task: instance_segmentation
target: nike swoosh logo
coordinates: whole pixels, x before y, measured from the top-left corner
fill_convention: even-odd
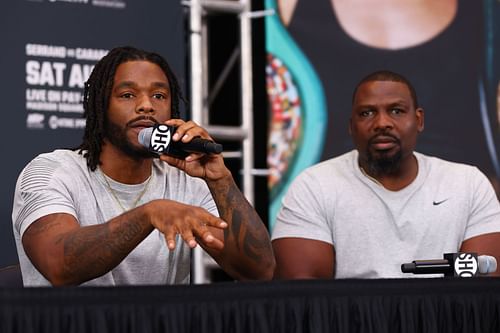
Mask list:
[[[441,204],[448,200],[448,198],[440,201],[433,201],[433,205],[436,206]]]

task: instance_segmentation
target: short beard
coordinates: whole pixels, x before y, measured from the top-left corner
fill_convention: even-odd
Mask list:
[[[402,153],[399,149],[394,155],[390,156],[383,153],[377,158],[367,148],[367,155],[366,163],[368,170],[366,170],[369,174],[373,175],[394,174],[399,172],[401,164],[402,158]]]
[[[121,127],[110,121],[107,121],[105,130],[106,136],[110,143],[116,147],[120,150],[126,155],[130,157],[135,160],[151,158],[157,157],[157,154],[149,151],[144,148],[136,148],[127,138],[126,134],[127,126],[123,130]]]

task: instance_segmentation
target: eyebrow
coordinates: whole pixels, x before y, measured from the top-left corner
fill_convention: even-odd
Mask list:
[[[389,102],[391,103],[386,104],[391,107],[396,106],[403,106],[407,107],[409,106],[408,102],[403,99],[398,99],[393,101]],[[357,108],[370,107],[374,107],[378,104],[376,103],[363,103],[365,104],[360,104],[356,106]]]
[[[395,102],[388,104],[391,106],[402,106],[409,107],[410,105],[405,100],[401,99],[402,100],[393,101]]]
[[[115,89],[129,88],[132,87],[132,88],[137,86],[137,84],[133,81],[125,81],[121,82],[115,86]],[[161,88],[170,89],[169,86],[170,85],[166,82],[163,82],[159,81],[158,82],[154,82],[150,85],[154,87]]]
[[[154,82],[153,81],[152,86],[156,87],[169,89],[170,88],[168,83],[166,82]]]

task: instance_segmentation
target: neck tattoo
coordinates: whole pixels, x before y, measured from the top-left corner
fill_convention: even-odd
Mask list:
[[[110,184],[108,178],[100,168],[98,169],[102,176],[105,182],[107,188],[111,194],[122,210],[124,212],[128,211],[127,210],[123,205],[118,197],[118,196],[115,191]],[[139,202],[146,192],[149,186],[152,176],[152,172],[150,176],[147,180],[142,190],[134,201],[132,205],[128,210],[130,210],[136,207]]]

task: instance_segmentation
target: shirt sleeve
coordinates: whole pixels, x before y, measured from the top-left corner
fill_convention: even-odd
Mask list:
[[[319,182],[309,170],[306,170],[295,179],[284,198],[272,233],[272,239],[285,238],[302,238],[323,241],[330,244],[334,244],[331,227],[327,220],[326,207],[324,202],[325,198],[322,194],[322,187]]]
[[[76,216],[75,210],[71,196],[60,177],[64,172],[58,172],[61,163],[42,157],[37,157],[24,168],[17,181],[15,190],[12,216],[14,231],[18,233],[22,236],[25,230],[36,220],[44,216],[55,213],[67,213]]]

